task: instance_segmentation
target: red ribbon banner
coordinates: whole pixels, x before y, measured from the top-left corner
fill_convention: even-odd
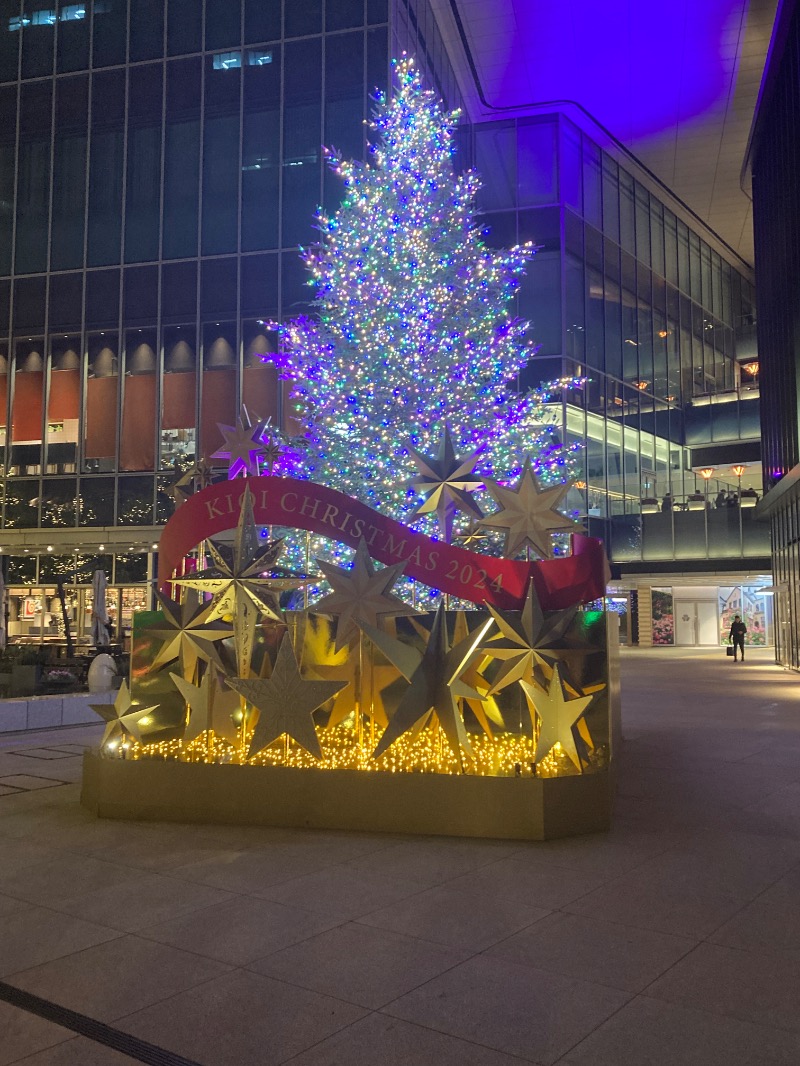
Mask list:
[[[532,579],[543,610],[561,609],[604,596],[609,571],[601,540],[573,533],[571,555],[541,562],[525,562],[486,556],[439,541],[419,533],[332,488],[287,477],[263,476],[216,483],[198,492],[177,509],[163,529],[159,549],[159,585],[164,588],[188,552],[204,540],[236,526],[245,489],[249,487],[253,497],[254,518],[258,524],[304,529],[355,548],[363,537],[372,557],[385,564],[405,563],[405,575],[458,598],[503,609],[521,609]]]

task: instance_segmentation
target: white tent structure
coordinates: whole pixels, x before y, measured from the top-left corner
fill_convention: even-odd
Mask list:
[[[107,646],[111,640],[108,628],[109,620],[106,603],[106,592],[107,582],[105,572],[99,569],[94,572],[92,583],[92,611],[91,644],[95,646]]]

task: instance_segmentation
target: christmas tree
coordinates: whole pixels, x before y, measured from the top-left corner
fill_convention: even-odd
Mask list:
[[[377,135],[368,163],[343,160],[328,152],[334,170],[344,182],[344,199],[335,214],[317,213],[320,243],[303,254],[315,293],[315,316],[298,319],[281,328],[285,373],[293,382],[292,413],[304,428],[309,478],[334,486],[399,519],[408,520],[421,498],[408,484],[418,471],[412,453],[435,453],[447,425],[457,453],[481,451],[481,471],[503,481],[516,476],[529,455],[543,481],[564,480],[567,461],[555,432],[542,422],[548,388],[519,395],[513,387],[535,349],[526,339],[527,324],[513,315],[511,305],[527,260],[535,253],[530,243],[500,253],[486,248],[472,215],[480,181],[474,172],[456,174],[453,163],[456,112],[447,113],[423,83],[410,58],[395,63],[395,91],[390,101],[380,95],[373,127]]]

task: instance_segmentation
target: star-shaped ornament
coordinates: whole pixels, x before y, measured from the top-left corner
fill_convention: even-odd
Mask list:
[[[235,745],[237,738],[237,726],[232,717],[239,708],[239,696],[228,688],[220,688],[217,673],[212,667],[205,671],[199,686],[189,682],[176,673],[170,675],[187,704],[190,713],[182,740],[186,744],[190,743],[204,732],[212,731],[217,736]]]
[[[212,564],[202,571],[189,576],[175,579],[176,584],[213,594],[209,620],[229,615],[237,617],[237,604],[244,599],[250,600],[257,610],[276,620],[283,620],[279,601],[281,592],[301,587],[308,581],[307,577],[274,565],[283,548],[283,540],[263,541],[254,518],[252,495],[248,487],[243,494],[238,522],[232,545],[211,540],[206,543]]]
[[[164,643],[153,661],[151,668],[155,670],[169,662],[179,659],[183,676],[189,680],[194,677],[198,659],[213,664],[220,670],[225,670],[215,643],[233,635],[231,627],[220,621],[213,621],[211,615],[211,605],[201,602],[197,592],[190,589],[184,594],[183,603],[174,600],[157,590],[155,594],[164,617],[163,621],[143,630],[144,635],[160,638]]]
[[[278,437],[271,435],[271,418],[268,418],[262,429],[262,434],[261,438],[263,450],[262,455],[262,460],[268,474],[272,475],[276,465],[286,453],[286,449]]]
[[[466,701],[488,738],[493,736],[492,724],[503,728],[504,722],[500,709],[494,697],[492,687],[482,671],[490,657],[485,654],[483,649],[477,649],[462,672],[461,680],[480,694],[480,699],[465,697]],[[456,614],[453,638],[456,644],[468,638],[470,634],[466,611],[458,611]]]
[[[318,760],[323,757],[313,718],[313,712],[343,688],[346,682],[303,679],[300,673],[290,636],[287,632],[280,645],[271,677],[255,679],[234,678],[226,680],[227,685],[243,696],[260,713],[248,750],[248,757],[261,751],[285,733]]]
[[[555,666],[547,692],[526,681],[521,681],[532,715],[534,711],[540,722],[535,758],[538,763],[558,745],[581,773],[582,765],[577,749],[573,731],[593,700],[593,694],[566,700],[559,667]]]
[[[483,649],[490,657],[504,661],[491,686],[491,692],[495,693],[515,682],[523,680],[532,681],[534,668],[538,665],[550,665],[557,657],[553,650],[562,647],[565,634],[571,626],[578,609],[574,607],[561,611],[543,613],[531,580],[522,612],[509,612],[501,611],[487,604],[499,631],[499,636],[487,641]]]
[[[183,471],[175,464],[176,478],[166,489],[166,495],[173,500],[176,509],[186,501],[193,493],[206,487],[211,483],[212,469],[203,459],[191,465],[187,470]]]
[[[372,756],[377,759],[403,734],[410,731],[431,712],[435,713],[451,749],[461,764],[463,752],[473,759],[473,752],[458,705],[458,697],[479,701],[481,693],[462,680],[462,674],[492,623],[489,618],[475,631],[451,648],[447,633],[444,606],[439,605],[423,652],[396,639],[371,626],[364,626],[364,630],[371,640],[399,670],[409,683]]]
[[[153,711],[158,710],[158,705],[144,707],[137,701],[132,701],[128,681],[123,681],[113,704],[89,705],[107,723],[101,743],[102,748],[111,740],[127,735],[132,736],[137,743],[143,743],[140,726],[150,724],[148,720]]]
[[[224,445],[212,454],[211,459],[228,459],[228,478],[232,479],[241,474],[245,476],[259,476],[259,458],[264,452],[264,445],[262,439],[263,427],[261,422],[252,423],[246,408],[243,406],[236,426],[217,424],[224,439]]]
[[[482,518],[482,512],[468,490],[480,489],[485,481],[473,473],[479,450],[461,458],[456,457],[449,429],[446,423],[435,457],[426,456],[410,447],[409,452],[419,472],[409,483],[424,499],[409,518],[435,512],[443,539],[449,544],[451,540],[453,521],[456,511],[461,511],[476,519]]]
[[[332,592],[312,606],[315,614],[329,615],[337,618],[336,637],[336,650],[342,649],[358,626],[368,625],[378,627],[381,618],[415,615],[417,611],[390,592],[404,569],[404,562],[377,569],[371,558],[365,540],[361,538],[351,568],[345,569],[318,559],[317,564],[332,588]]]
[[[545,559],[553,557],[552,534],[560,532],[585,532],[580,524],[557,511],[572,485],[573,481],[542,489],[527,459],[520,478],[515,488],[506,487],[491,479],[486,479],[485,486],[501,509],[479,520],[479,524],[489,528],[504,531],[506,535],[505,556],[513,558],[525,549],[532,549],[537,556]]]

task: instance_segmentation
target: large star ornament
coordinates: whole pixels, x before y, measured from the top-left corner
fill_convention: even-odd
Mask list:
[[[183,738],[184,745],[190,743],[204,732],[213,731],[215,735],[234,745],[237,738],[237,726],[232,717],[239,708],[239,699],[236,693],[228,689],[220,689],[216,671],[212,668],[207,669],[199,686],[189,682],[176,673],[170,675],[185,701],[189,710],[189,714]]]
[[[215,643],[233,635],[231,627],[220,621],[211,621],[211,605],[200,602],[197,592],[191,589],[186,592],[181,604],[157,590],[155,594],[164,616],[164,621],[142,631],[148,636],[157,637],[164,642],[152,664],[153,671],[173,660],[179,660],[183,676],[189,680],[194,677],[198,659],[214,665],[220,670],[225,670]]]
[[[420,473],[408,484],[425,497],[409,518],[430,513],[436,514],[443,539],[449,544],[452,536],[453,519],[456,511],[461,511],[476,519],[482,518],[482,512],[468,491],[483,487],[484,480],[473,473],[479,450],[461,458],[456,457],[449,428],[446,424],[435,457],[426,456],[410,447],[409,452]]]
[[[229,615],[236,617],[241,613],[236,607],[242,599],[250,600],[257,609],[273,619],[281,620],[282,616],[279,600],[281,591],[301,587],[306,581],[307,577],[273,566],[283,547],[283,540],[263,542],[254,518],[252,495],[248,486],[243,494],[238,522],[232,546],[211,540],[206,543],[212,564],[204,570],[189,576],[175,579],[176,584],[211,593],[212,598],[209,620]]]
[[[111,740],[126,734],[132,736],[137,743],[143,742],[140,726],[149,724],[146,720],[159,705],[144,707],[137,701],[132,700],[127,681],[123,681],[113,704],[89,705],[107,723],[101,743],[101,748]]]
[[[484,485],[501,509],[479,520],[480,525],[506,532],[505,556],[513,558],[523,550],[530,547],[539,558],[550,558],[554,555],[551,534],[561,532],[585,532],[580,524],[556,510],[574,483],[570,482],[541,489],[529,461],[526,461],[519,481],[513,489],[487,478]]]
[[[367,625],[378,627],[380,618],[415,615],[417,611],[390,592],[404,569],[404,562],[377,569],[371,558],[365,540],[361,538],[351,568],[346,570],[317,558],[317,564],[332,588],[332,592],[312,606],[313,613],[337,617],[336,638],[336,651],[340,650],[348,641],[356,627]]]
[[[246,699],[259,713],[257,724],[249,745],[248,757],[259,752],[285,733],[317,759],[323,758],[313,718],[313,712],[343,688],[346,681],[305,680],[301,675],[290,637],[286,632],[280,645],[271,677],[255,679],[233,678],[227,680],[227,684]]]
[[[495,677],[490,690],[492,694],[517,681],[533,679],[533,670],[536,665],[551,665],[557,655],[552,653],[560,646],[577,613],[577,606],[565,610],[544,614],[531,581],[522,612],[509,612],[501,611],[487,604],[500,634],[490,639],[482,648],[492,658],[503,660],[503,664]]]
[[[577,750],[573,729],[585,713],[594,698],[593,694],[566,700],[559,667],[555,666],[547,692],[523,679],[520,683],[523,688],[531,710],[535,712],[540,724],[535,756],[537,763],[550,753],[557,744],[580,772],[582,772],[581,760]]]
[[[232,479],[241,474],[245,476],[259,476],[259,458],[264,452],[265,448],[262,440],[263,426],[261,422],[251,423],[247,409],[243,407],[235,426],[217,424],[224,439],[224,445],[212,454],[211,459],[228,459],[228,478]]]
[[[482,694],[460,679],[491,623],[489,618],[477,629],[450,649],[442,603],[436,612],[424,651],[420,651],[370,626],[363,627],[370,639],[400,671],[409,683],[373,754],[373,758],[378,758],[402,735],[411,730],[432,711],[436,715],[451,749],[461,764],[463,751],[472,759],[473,752],[458,705],[458,697],[479,701]]]

